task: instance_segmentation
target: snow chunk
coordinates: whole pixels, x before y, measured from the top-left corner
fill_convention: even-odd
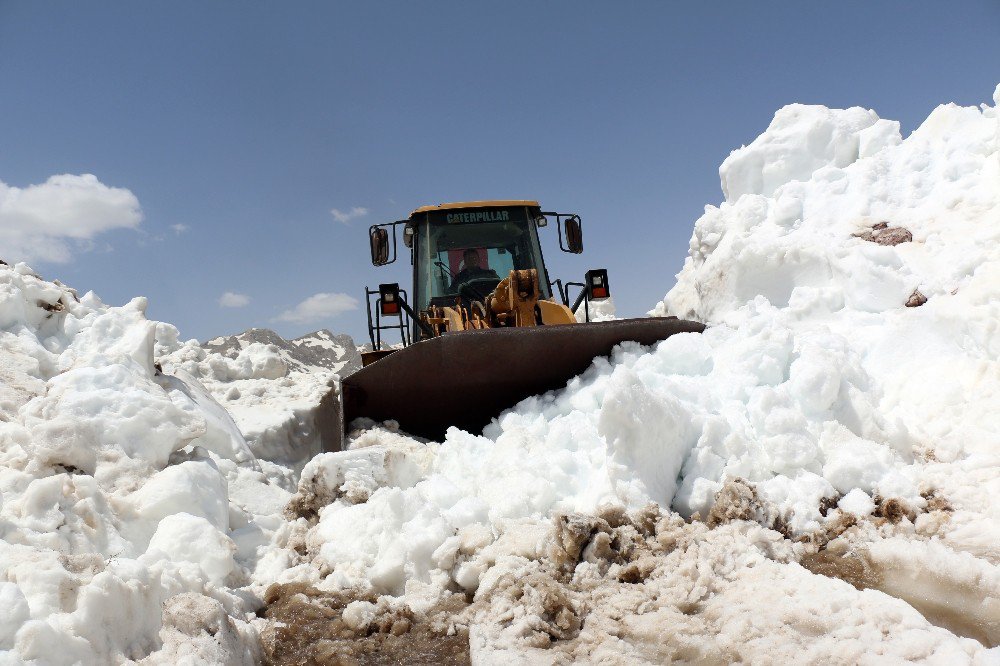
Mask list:
[[[167,468],[157,473],[129,498],[135,508],[136,522],[145,529],[162,524],[162,520],[168,516],[182,513],[203,518],[222,533],[229,529],[229,510],[226,481],[214,464],[207,461],[188,461]],[[144,540],[148,540],[153,534],[148,534]]]
[[[862,131],[874,127],[878,128],[864,135],[866,152],[889,145],[898,134],[899,125],[880,120],[875,112],[856,107],[845,110],[835,110],[820,106],[793,104],[779,109],[765,132],[751,144],[735,151],[725,160],[720,168],[722,187],[727,202],[733,203],[745,194],[756,194],[771,197],[780,186],[793,181],[808,181],[813,174],[823,167],[844,168],[858,159],[862,140]]]
[[[183,512],[168,516],[161,520],[149,543],[149,547],[141,560],[150,564],[163,560],[173,563],[191,563],[196,565],[209,581],[221,585],[236,566],[233,559],[236,545],[208,520]]]
[[[870,515],[875,508],[875,504],[871,497],[866,493],[858,488],[854,488],[843,497],[838,503],[838,507],[844,511],[859,516],[865,516]]]
[[[4,610],[0,617],[0,649],[9,649],[13,647],[14,639],[17,631],[23,623],[29,619],[30,613],[28,602],[18,586],[11,582],[0,582],[0,605]]]

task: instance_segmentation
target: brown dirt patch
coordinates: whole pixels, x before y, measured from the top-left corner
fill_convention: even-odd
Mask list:
[[[921,496],[927,501],[926,511],[929,513],[935,511],[952,512],[954,509],[950,502],[946,497],[939,495],[937,490],[932,489],[921,492]]]
[[[302,583],[272,585],[265,594],[265,608],[258,614],[270,621],[261,638],[265,664],[328,665],[443,664],[462,665],[470,663],[467,628],[450,624],[445,620],[460,613],[467,604],[462,595],[453,595],[432,611],[418,615],[405,606],[391,607],[380,605],[371,621],[363,626],[351,626],[343,617],[344,609],[353,601],[366,601],[377,605],[378,600],[374,594],[355,591],[324,592]]]
[[[837,508],[839,501],[843,497],[839,494],[829,497],[820,498],[819,509],[821,516],[826,517],[831,510]]]
[[[709,527],[713,528],[737,520],[756,522],[762,526],[776,531],[787,538],[792,537],[786,516],[781,514],[775,507],[759,496],[753,484],[741,478],[735,478],[726,481],[723,486],[715,495],[714,502],[705,520]]]
[[[742,520],[756,522],[762,517],[762,506],[755,488],[741,478],[737,478],[726,482],[723,486],[715,495],[714,502],[707,515],[706,522],[711,528],[736,520]]]
[[[560,514],[553,517],[553,544],[548,554],[551,560],[566,571],[572,571],[580,561],[583,551],[598,534],[610,535],[612,528],[604,518],[583,514]]]
[[[520,576],[513,574],[504,574],[487,596],[476,602],[481,607],[504,608],[507,612],[502,615],[515,616],[510,610],[517,607],[538,620],[530,625],[530,635],[525,636],[528,644],[534,647],[547,647],[555,641],[574,639],[578,636],[584,620],[585,610],[574,599],[571,590],[560,582],[558,572],[542,571]]]
[[[859,590],[870,589],[878,589],[882,583],[882,576],[867,561],[855,554],[838,555],[826,550],[804,555],[800,562],[803,567],[815,574],[843,580]]]
[[[649,552],[651,547],[645,540],[655,536],[658,522],[664,517],[661,510],[656,504],[650,504],[640,510],[630,513],[618,507],[601,509],[596,516],[587,514],[557,514],[553,519],[552,543],[547,556],[566,574],[571,573],[581,561],[607,565],[611,564],[628,565]],[[644,578],[650,573],[647,566],[633,568],[625,575],[627,579]]]
[[[64,311],[65,305],[62,300],[61,296],[55,303],[49,303],[45,301],[39,300],[36,301],[36,305],[46,311],[51,313]]]
[[[916,515],[915,511],[905,502],[898,498],[883,498],[876,494],[872,497],[876,504],[876,507],[872,514],[875,518],[881,518],[892,524],[896,524],[900,522],[905,518],[911,521],[915,519]]]

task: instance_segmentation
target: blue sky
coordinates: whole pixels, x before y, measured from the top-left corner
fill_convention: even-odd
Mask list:
[[[104,186],[130,190],[143,214],[73,244],[70,261],[35,260],[36,270],[119,305],[137,294],[150,297],[149,317],[175,323],[184,337],[205,338],[263,325],[290,337],[321,327],[366,338],[363,310],[310,320],[279,317],[316,293],[344,293],[360,299],[364,284],[409,279],[408,266],[373,269],[366,254],[367,225],[402,218],[416,206],[445,201],[496,198],[536,198],[547,208],[581,213],[587,251],[582,257],[559,254],[551,226],[544,239],[551,274],[578,280],[589,267],[607,267],[620,315],[640,315],[662,298],[682,264],[692,226],[705,205],[721,201],[717,167],[732,149],[753,141],[781,105],[796,102],[872,108],[911,131],[939,102],[988,103],[1000,76],[1000,1],[957,2],[729,3],[464,2],[400,3],[55,3],[0,2],[0,182],[23,189],[60,174],[94,174]],[[243,307],[221,307],[218,300],[227,291],[248,297]],[[368,211],[340,223],[330,211]]]

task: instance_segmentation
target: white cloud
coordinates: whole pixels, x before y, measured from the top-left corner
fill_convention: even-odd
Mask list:
[[[247,295],[233,292],[227,291],[218,299],[218,303],[221,307],[234,308],[246,307],[250,302],[250,299]]]
[[[170,226],[170,228],[176,235],[180,235],[190,229],[189,225],[181,224],[175,224]]]
[[[354,219],[366,216],[369,212],[367,208],[354,206],[348,211],[345,212],[335,208],[330,211],[332,216],[336,221],[346,225],[353,219]]]
[[[64,174],[51,177],[42,184],[19,188],[0,182],[0,248],[6,261],[34,261],[64,263],[71,261],[75,252],[87,251],[93,247],[93,239],[101,233],[115,229],[138,227],[144,217],[139,202],[129,189],[108,187],[91,174],[77,175]]]
[[[307,323],[327,319],[348,311],[357,310],[359,300],[346,294],[340,293],[320,293],[309,297],[291,309],[287,310],[277,317],[275,321],[283,321],[297,323]]]

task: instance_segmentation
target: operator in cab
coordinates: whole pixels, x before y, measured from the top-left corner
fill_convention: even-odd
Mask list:
[[[481,267],[479,254],[476,249],[469,248],[464,251],[463,256],[463,268],[454,278],[450,287],[450,291],[454,293],[466,282],[478,279],[491,278],[499,281],[499,277],[496,272],[490,269]]]

